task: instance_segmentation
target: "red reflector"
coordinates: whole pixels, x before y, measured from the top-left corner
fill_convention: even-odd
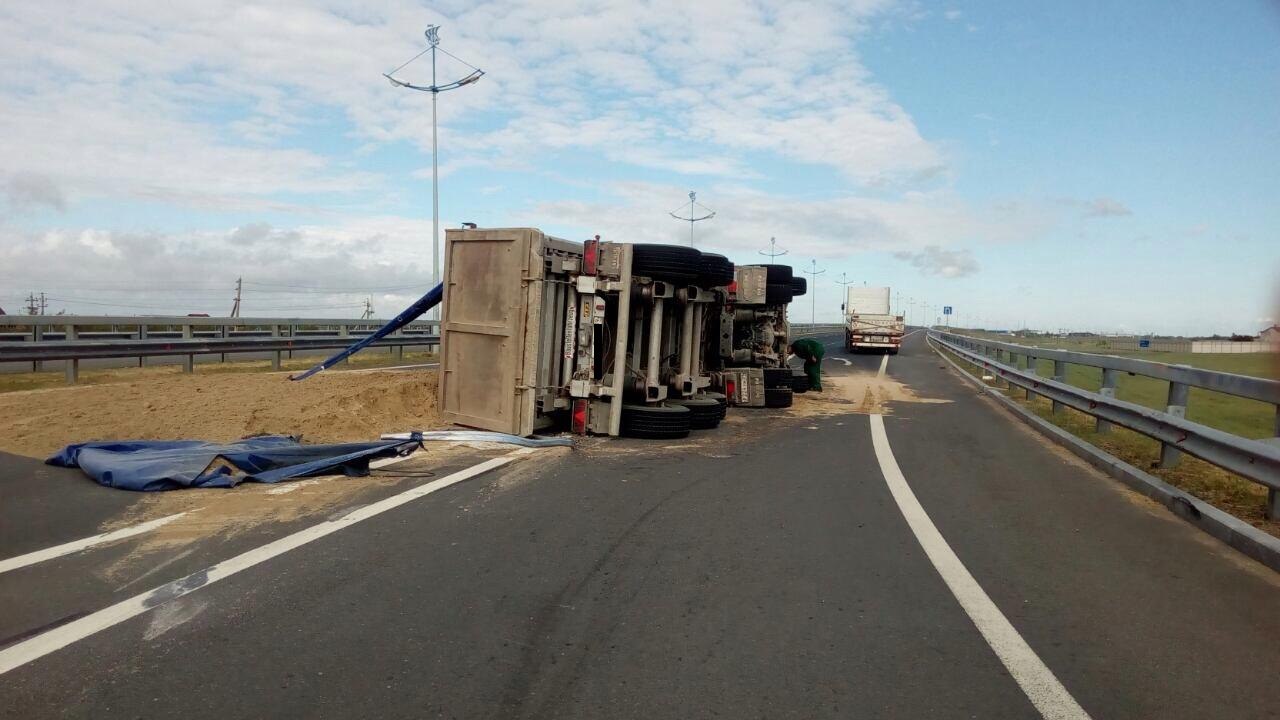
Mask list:
[[[593,240],[587,240],[584,244],[583,274],[588,275],[596,275],[597,271],[599,242],[599,236],[596,236]]]
[[[735,400],[736,392],[736,383],[732,380],[726,380],[725,385],[725,394],[728,399],[731,402]]]
[[[575,400],[572,413],[571,426],[572,431],[576,434],[586,434],[587,430],[587,412],[588,400]]]

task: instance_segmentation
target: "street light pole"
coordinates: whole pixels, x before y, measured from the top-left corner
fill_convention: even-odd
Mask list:
[[[430,46],[384,76],[393,86],[432,93],[432,174],[433,208],[432,263],[432,281],[433,287],[441,282],[440,274],[441,264],[439,241],[438,164],[438,93],[456,89],[476,82],[486,73],[439,47],[439,25],[430,25],[424,32]],[[393,75],[429,51],[431,55],[431,85],[425,86],[417,85],[397,79]],[[470,68],[472,72],[458,80],[440,85],[437,81],[437,50],[446,54]]]
[[[811,259],[811,270],[802,270],[803,273],[810,275],[812,279],[808,291],[811,297],[811,325],[816,325],[816,277],[820,274],[824,273],[826,269],[818,270],[816,266],[816,259]]]

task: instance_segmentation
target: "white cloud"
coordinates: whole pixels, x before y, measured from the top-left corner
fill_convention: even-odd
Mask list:
[[[996,206],[977,214],[949,197],[916,192],[896,201],[854,196],[815,200],[782,199],[739,186],[719,185],[698,192],[698,201],[716,210],[716,218],[696,225],[696,246],[751,257],[773,237],[794,257],[840,259],[868,251],[914,251],[937,245],[1019,241],[1053,220],[1032,207],[1019,204]],[[560,228],[574,238],[600,234],[605,239],[625,242],[686,243],[689,227],[666,214],[687,189],[653,183],[619,182],[606,187],[613,197],[595,202],[572,200],[540,203],[518,219],[521,224]]]
[[[895,257],[910,263],[926,275],[934,275],[946,278],[957,278],[975,274],[980,268],[968,249],[944,249],[937,246],[929,245],[918,251],[899,251],[894,253]]]
[[[1099,197],[1085,203],[1085,208],[1084,213],[1086,217],[1118,217],[1132,215],[1132,211],[1125,205],[1119,201],[1108,197]]]
[[[351,2],[243,4],[226,0],[178,3],[148,0],[18,4],[5,7],[4,43],[0,43],[0,156],[7,158],[3,175],[36,174],[49,179],[67,197],[137,197],[202,207],[233,207],[252,198],[261,203],[283,194],[347,193],[376,186],[380,178],[342,162],[348,152],[310,148],[301,139],[312,126],[335,118],[352,126],[351,146],[405,140],[427,148],[430,122],[425,95],[391,88],[378,76],[422,48],[421,26],[443,22],[443,46],[489,71],[483,82],[441,97],[441,133],[455,164],[529,168],[546,152],[572,148],[602,153],[617,162],[690,174],[742,177],[760,152],[835,168],[858,182],[914,182],[939,172],[947,160],[859,62],[855,42],[892,4],[886,0],[830,1],[787,7],[733,0],[689,4],[666,0],[620,4],[589,2],[553,5],[537,0],[441,5],[430,11],[409,0],[396,0],[373,7]],[[427,66],[419,62],[402,73],[418,80]],[[459,132],[468,118],[485,128]],[[444,74],[466,71],[446,64]]]

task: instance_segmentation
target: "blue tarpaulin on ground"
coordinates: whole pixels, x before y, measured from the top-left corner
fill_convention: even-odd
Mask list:
[[[291,436],[259,436],[228,443],[215,443],[192,440],[170,441],[103,441],[70,445],[46,460],[47,464],[65,467],[77,467],[103,486],[139,491],[154,491],[193,487],[206,488],[229,488],[246,481],[272,483],[292,478],[325,474],[368,475],[370,461],[377,458],[406,454],[421,446],[420,441],[386,440],[370,442],[304,445]]]

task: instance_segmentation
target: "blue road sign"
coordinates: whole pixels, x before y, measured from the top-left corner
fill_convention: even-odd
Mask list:
[[[952,313],[952,306],[944,306],[943,309],[943,314],[946,315],[951,315]]]
[[[1150,339],[1146,338],[1141,338],[1139,341],[1139,348],[1149,348],[1151,343]]]

